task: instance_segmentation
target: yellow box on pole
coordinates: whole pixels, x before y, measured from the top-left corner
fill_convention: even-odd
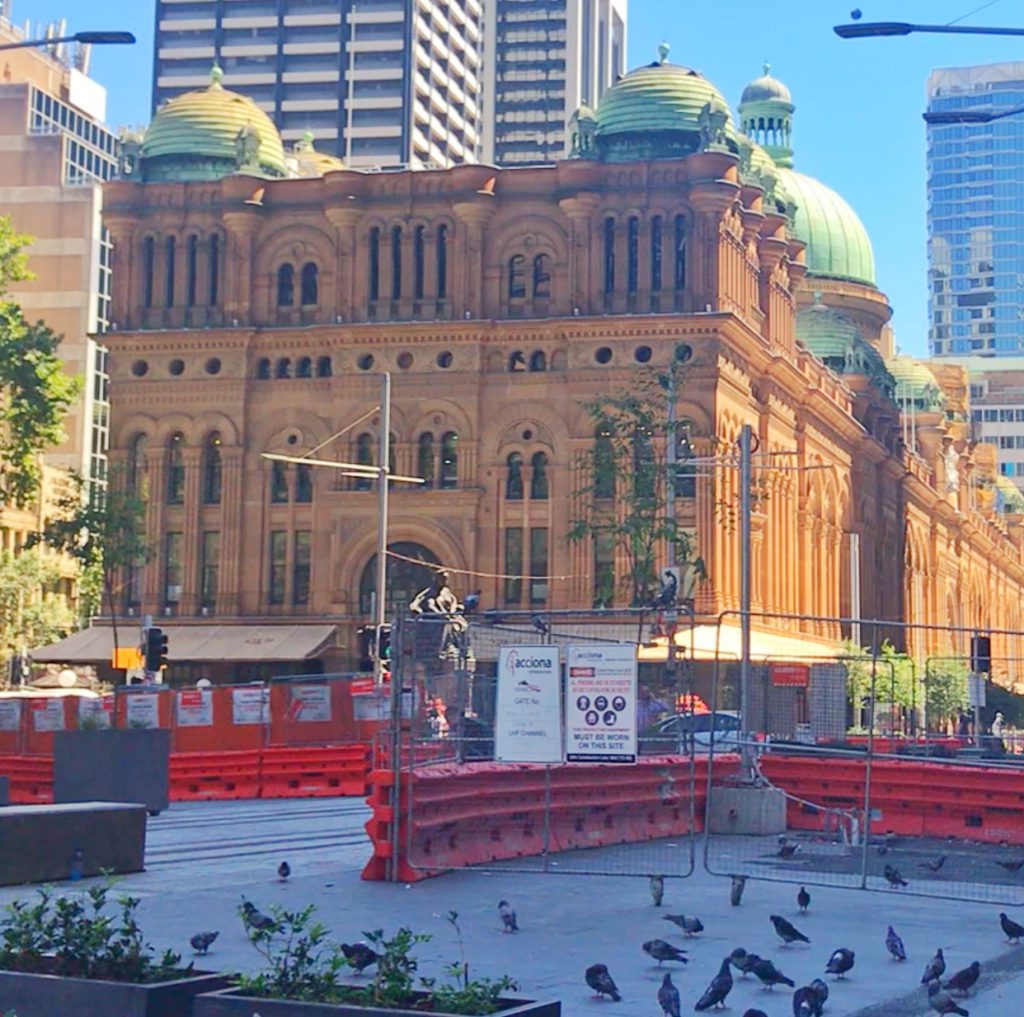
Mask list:
[[[123,669],[140,668],[142,665],[142,656],[140,650],[136,647],[119,647],[113,652],[111,664],[114,669]]]

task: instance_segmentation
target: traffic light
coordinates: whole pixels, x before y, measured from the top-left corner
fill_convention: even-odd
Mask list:
[[[377,658],[386,662],[390,660],[391,652],[391,625],[385,625],[381,627],[378,641],[376,626],[370,625],[360,626],[357,632],[358,640],[359,669],[365,671],[373,670],[374,662]]]
[[[158,671],[169,665],[169,637],[159,628],[154,627],[148,629],[146,633],[145,656],[145,670],[153,672]]]
[[[982,635],[973,635],[971,639],[971,671],[975,674],[989,674],[991,670],[991,637]]]
[[[377,659],[387,662],[391,657],[391,625],[382,625],[379,630]]]

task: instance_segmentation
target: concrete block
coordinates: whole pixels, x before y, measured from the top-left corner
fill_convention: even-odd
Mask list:
[[[712,787],[708,813],[709,830],[714,834],[761,835],[776,835],[786,831],[786,799],[782,792],[773,788],[743,787]]]
[[[89,802],[76,804],[12,806],[0,810],[0,842],[5,848],[0,854],[0,885],[61,881],[68,880],[75,851],[81,849],[81,875],[86,876],[98,875],[103,872],[124,873],[143,871],[147,815],[144,805],[101,802]]]
[[[0,806],[7,806],[10,804],[9,793],[9,778],[6,776],[0,776]]]

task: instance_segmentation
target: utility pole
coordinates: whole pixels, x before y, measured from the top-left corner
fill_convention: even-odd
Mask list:
[[[751,632],[751,514],[752,472],[751,468],[752,430],[749,424],[743,424],[739,442],[740,457],[739,472],[740,494],[740,599],[741,633],[740,686],[740,708],[741,734],[745,742],[750,732]],[[744,763],[749,764],[748,750],[744,747]],[[744,769],[749,777],[749,766],[744,764]]]
[[[386,589],[390,472],[390,426],[391,404],[391,380],[389,372],[384,372],[381,377],[379,448],[377,546],[375,610],[374,625],[374,678],[377,685],[383,684],[384,661],[381,650],[383,630],[386,623]]]

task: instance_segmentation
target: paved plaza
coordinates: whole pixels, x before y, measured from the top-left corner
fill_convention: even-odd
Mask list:
[[[979,991],[963,1003],[974,1017],[1003,1017],[1020,1011],[1024,949],[1007,946],[998,925],[999,906],[929,899],[900,894],[813,887],[809,913],[798,914],[794,884],[751,880],[739,908],[730,907],[728,880],[706,874],[699,858],[692,877],[668,880],[664,908],[652,907],[645,878],[510,872],[459,872],[412,885],[368,883],[359,878],[369,849],[362,827],[368,812],[358,798],[179,804],[150,821],[146,873],[124,878],[120,887],[140,897],[143,926],[155,946],[188,951],[188,938],[197,931],[216,928],[221,934],[204,968],[253,970],[259,958],[245,937],[235,910],[244,896],[263,909],[275,904],[298,908],[312,901],[337,940],[359,938],[363,930],[407,925],[434,938],[419,950],[423,974],[438,974],[442,965],[459,957],[453,931],[443,916],[450,910],[458,911],[473,976],[510,974],[520,981],[524,996],[561,998],[566,1017],[657,1015],[655,995],[663,973],[639,948],[646,939],[662,938],[689,951],[689,965],[669,964],[683,998],[683,1013],[690,1011],[724,957],[737,945],[769,958],[799,985],[821,976],[829,954],[840,945],[856,951],[856,965],[846,981],[828,979],[831,992],[825,1013],[837,1017],[865,1012],[873,1017],[911,1017],[932,1012],[918,983],[925,965],[939,945],[945,950],[949,974],[978,958],[984,967]],[[791,991],[763,991],[753,978],[737,979],[728,1004],[736,1017],[755,1006],[771,1017],[790,1017]],[[624,998],[621,1003],[591,1001],[582,977],[585,968],[598,960],[608,965]],[[783,948],[767,917],[774,912],[790,919],[812,941]],[[697,914],[706,931],[687,943],[662,913]],[[890,961],[883,943],[889,922],[903,936],[909,957],[904,965]],[[518,911],[521,933],[503,935],[495,904],[506,896]],[[294,873],[287,883],[278,882],[276,868],[281,859],[288,859]],[[25,887],[0,890],[2,903],[30,894]]]

